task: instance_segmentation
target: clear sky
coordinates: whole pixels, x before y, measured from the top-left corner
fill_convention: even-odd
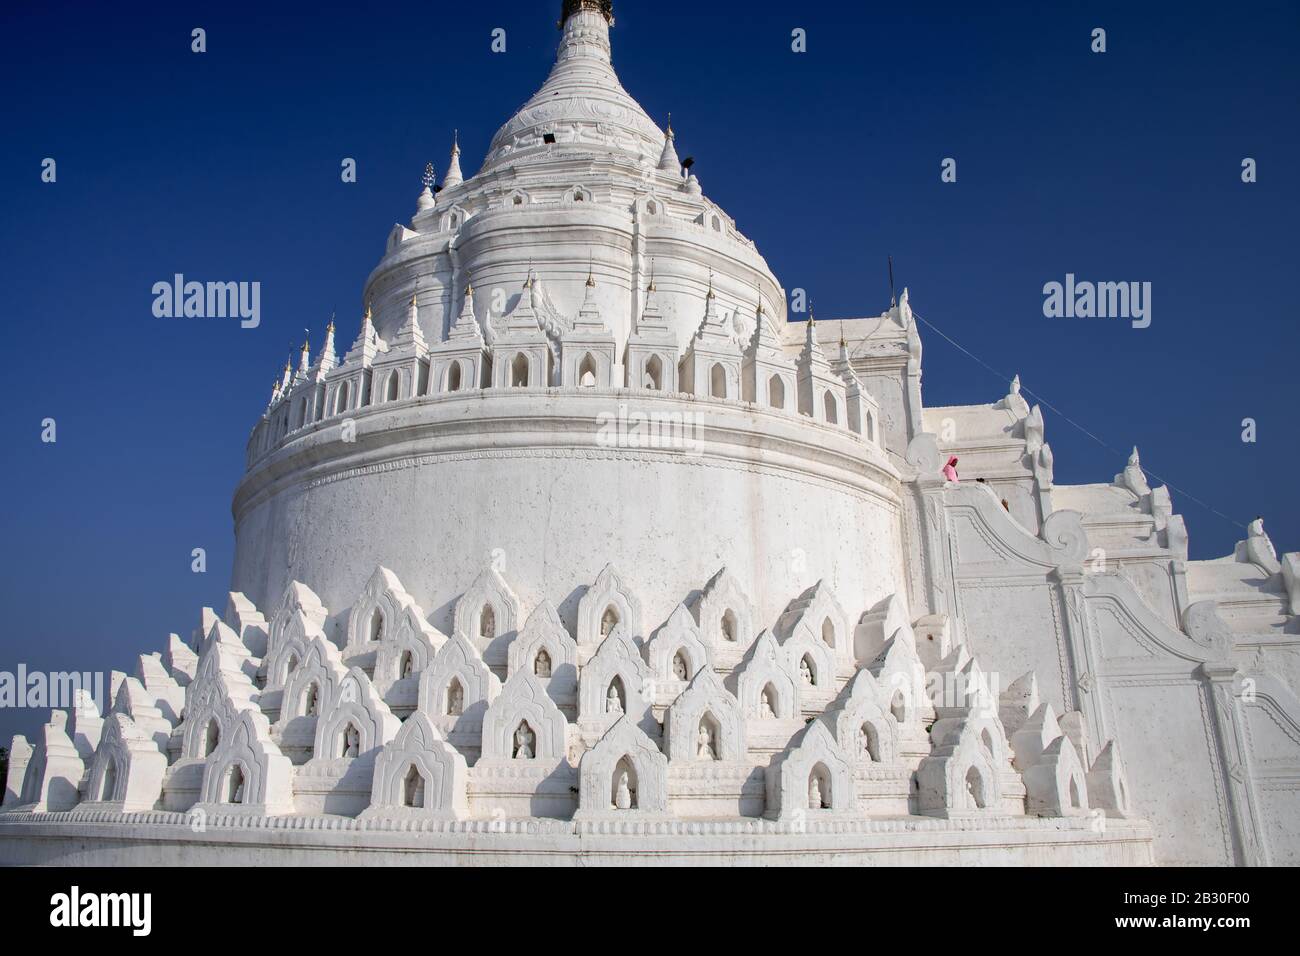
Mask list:
[[[1154,485],[1169,481],[1197,559],[1225,555],[1259,513],[1280,552],[1300,548],[1293,477],[1300,469],[1296,430],[1298,134],[1300,7],[1297,3],[794,3],[615,0],[614,62],[626,87],[660,123],[672,111],[681,156],[692,155],[703,187],[755,241],[786,289],[807,288],[821,320],[878,313],[887,305],[887,254],[918,313],[966,350],[926,333],[924,396],[929,405],[996,401],[1016,371],[1029,392],[1060,410],[1045,414],[1060,483],[1110,481],[1135,443]],[[5,4],[0,14],[0,71],[6,92],[0,170],[0,267],[7,316],[3,486],[0,670],[130,670],[136,654],[163,648],[169,630],[189,635],[204,604],[223,607],[233,548],[230,496],[242,470],[244,445],[286,357],[308,327],[315,347],[335,309],[343,348],[355,337],[363,280],[381,256],[388,229],[412,215],[425,161],[444,170],[453,128],[459,128],[466,176],[476,170],[493,132],[542,83],[553,57],[560,0],[446,5],[423,3],[50,3]],[[154,318],[150,288],[174,275],[262,283],[262,325],[247,331],[231,320]],[[1151,282],[1151,323],[1044,317],[1043,285],[1069,273],[1088,280]],[[45,713],[0,709],[0,737],[35,731]],[[206,28],[208,52],[190,52],[192,28]],[[340,182],[343,158],[358,160],[358,182]],[[191,572],[191,550],[206,548],[207,574]],[[807,30],[807,53],[791,52],[793,29]],[[1106,29],[1106,53],[1091,53],[1093,28]],[[1257,160],[1258,182],[1241,182],[1245,157]],[[941,183],[941,162],[956,159],[957,182]],[[57,182],[40,181],[44,158],[57,160]],[[491,32],[506,29],[506,53],[491,53]],[[40,441],[44,418],[56,419],[57,442]],[[1256,421],[1257,442],[1242,442],[1244,418]]]

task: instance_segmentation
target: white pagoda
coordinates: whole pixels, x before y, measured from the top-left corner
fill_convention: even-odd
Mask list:
[[[1042,416],[1014,383],[988,403],[935,409],[923,405],[921,336],[906,290],[882,314],[835,324],[787,321],[786,293],[754,245],[678,160],[671,126],[662,130],[623,89],[611,64],[609,0],[564,0],[558,60],[542,88],[495,134],[479,172],[465,178],[458,144],[441,189],[423,189],[410,223],[395,225],[361,296],[367,307],[356,341],[339,361],[333,339],[280,380],[252,433],[233,505],[237,550],[228,605],[113,677],[111,699],[56,713],[35,742],[15,737],[0,829],[2,863],[565,863],[1294,864],[1300,861],[1300,556],[1277,556],[1258,521],[1232,556],[1189,561],[1186,530],[1164,487],[1149,488],[1136,453],[1115,479],[1078,487],[1056,484]],[[942,473],[958,457],[960,481]]]

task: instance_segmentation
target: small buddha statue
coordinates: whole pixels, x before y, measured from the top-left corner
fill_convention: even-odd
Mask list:
[[[609,688],[606,699],[606,712],[610,714],[619,715],[623,714],[623,707],[615,686],[611,685]]]
[[[810,780],[809,789],[809,809],[817,810],[825,808],[820,782],[815,774]]]
[[[537,655],[534,668],[536,676],[542,678],[550,678],[552,669],[551,659],[547,651],[543,649]]]
[[[626,770],[622,770],[619,774],[616,790],[615,803],[616,808],[620,810],[627,810],[632,808],[633,804],[633,799],[629,784],[628,774]]]
[[[424,779],[422,774],[416,772],[407,777],[405,791],[405,805],[409,807],[424,807]]]
[[[815,682],[813,674],[807,658],[802,658],[799,667],[801,678],[806,685],[813,686]]]
[[[344,736],[344,757],[353,758],[358,756],[359,750],[359,734],[355,727],[349,725]]]
[[[682,681],[688,680],[688,671],[685,659],[681,654],[677,654],[674,658],[673,665],[673,671],[675,679]]]
[[[717,760],[717,756],[712,733],[708,725],[702,724],[697,735],[697,755],[700,759]]]
[[[449,689],[448,702],[448,715],[457,716],[463,714],[464,694],[463,689],[458,681],[454,681]]]
[[[411,655],[408,653],[403,655],[401,663],[400,678],[403,679],[410,677],[413,671],[413,660]]]
[[[760,698],[760,718],[765,719],[775,719],[776,715],[773,708],[768,694],[765,691]]]
[[[535,737],[528,725],[525,721],[517,729],[514,736],[514,759],[533,759],[534,755],[533,748]]]

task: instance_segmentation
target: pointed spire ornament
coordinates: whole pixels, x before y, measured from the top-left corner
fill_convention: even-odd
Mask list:
[[[809,318],[806,323],[806,334],[804,347],[802,351],[801,357],[810,367],[826,369],[830,366],[821,348],[817,337],[815,315],[810,301]]]
[[[445,189],[460,185],[464,181],[459,158],[461,153],[458,143],[458,130],[454,130],[453,143],[448,169],[443,181],[443,188]]]
[[[598,304],[595,298],[594,262],[589,267],[589,275],[586,281],[584,299],[579,311],[579,315],[574,323],[574,330],[589,333],[604,333],[608,331],[602,318]]]
[[[432,163],[427,163],[422,178],[423,187],[417,200],[417,212],[423,212],[434,207],[436,203],[432,189],[433,185],[436,180],[436,174]]]
[[[371,302],[367,298],[367,304],[358,336],[353,345],[344,358],[344,365],[352,364],[355,359],[368,366],[378,352],[387,350],[387,344],[380,339],[374,326]]]
[[[332,311],[326,331],[325,340],[317,360],[318,368],[321,373],[327,372],[338,365],[335,347],[335,315]]]
[[[305,376],[310,368],[310,355],[309,330],[304,329],[305,337],[300,350],[300,354],[298,370],[298,375]]]
[[[471,278],[467,276],[467,284],[465,289],[462,309],[452,325],[448,333],[448,341],[455,340],[459,341],[468,340],[479,345],[483,345],[484,337],[475,317],[474,308],[474,290]]]
[[[537,275],[530,260],[527,277],[524,283],[522,292],[514,308],[506,317],[506,330],[511,333],[525,332],[530,334],[539,331],[541,327],[535,308],[538,280]]]
[[[680,177],[682,169],[678,155],[675,149],[675,136],[671,122],[671,114],[669,114],[664,145],[658,165],[658,170],[674,173]]]
[[[1123,471],[1115,477],[1114,484],[1128,488],[1133,494],[1140,498],[1150,493],[1150,489],[1144,472],[1141,466],[1138,448],[1134,446]]]
[[[390,348],[413,347],[418,351],[426,349],[427,345],[418,320],[418,296],[421,277],[417,277],[416,285],[409,302],[406,318],[394,337],[389,342]]]
[[[755,316],[756,322],[754,333],[751,342],[751,350],[753,355],[768,358],[780,357],[784,361],[784,352],[780,338],[763,305],[761,294],[757,303]]]

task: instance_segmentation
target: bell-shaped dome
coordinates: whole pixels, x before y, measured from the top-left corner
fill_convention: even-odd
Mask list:
[[[611,20],[607,4],[584,2],[566,4],[563,32],[556,63],[545,83],[495,135],[480,173],[507,162],[549,157],[556,151],[611,151],[623,153],[635,161],[657,162],[663,150],[665,135],[623,88],[612,67],[609,31]]]

